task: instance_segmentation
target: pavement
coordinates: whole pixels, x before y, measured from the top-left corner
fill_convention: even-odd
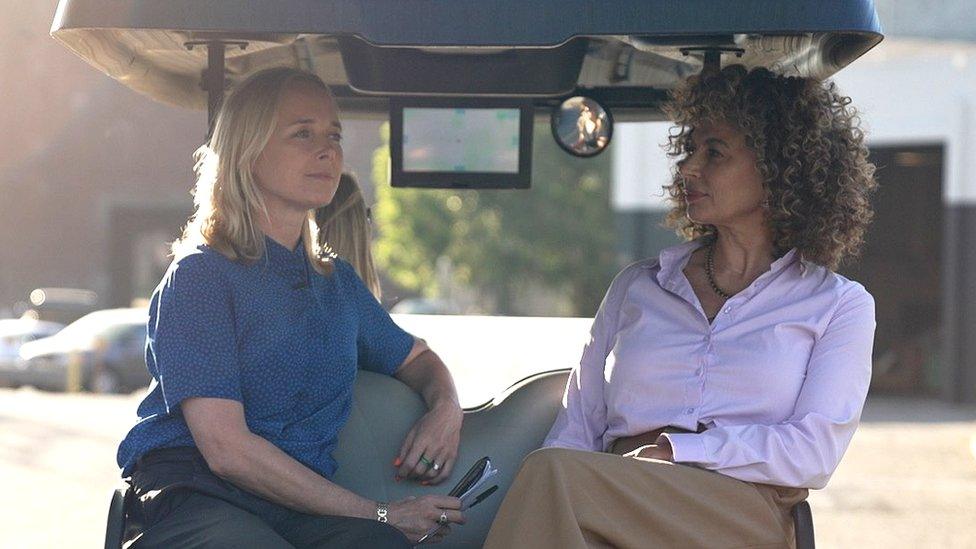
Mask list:
[[[812,506],[818,547],[857,548],[976,548],[976,406],[955,406],[932,400],[872,397],[868,400],[861,424],[844,459],[825,490],[812,492],[809,502]]]
[[[932,400],[871,396],[867,404],[861,426],[849,450],[826,490],[812,492],[811,499],[818,548],[976,548],[976,406],[955,406]],[[120,484],[114,461],[116,446],[133,421],[140,395],[112,396],[44,393],[29,389],[0,389],[0,548],[101,547],[111,489]]]

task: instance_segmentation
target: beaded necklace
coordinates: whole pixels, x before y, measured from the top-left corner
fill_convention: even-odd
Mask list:
[[[714,254],[715,240],[712,240],[709,244],[706,250],[706,273],[707,279],[711,287],[716,294],[724,299],[728,299],[732,297],[732,294],[727,293],[718,286],[714,276]]]

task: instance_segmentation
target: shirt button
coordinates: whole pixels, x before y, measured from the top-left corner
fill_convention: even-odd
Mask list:
[[[685,414],[689,415],[693,413],[694,412],[694,408],[688,408],[685,410]]]
[[[724,313],[726,313],[727,314],[731,312],[731,307],[726,307],[724,311]]]

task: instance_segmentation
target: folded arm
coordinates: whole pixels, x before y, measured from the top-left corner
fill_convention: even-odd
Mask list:
[[[438,356],[420,339],[415,339],[413,347],[407,357],[393,375],[423,397],[429,411],[418,420],[406,436],[393,464],[397,469],[397,478],[415,478],[434,485],[449,477],[457,457],[463,413],[451,374]]]
[[[746,481],[794,487],[822,488],[834,472],[849,444],[858,424],[870,381],[875,320],[873,298],[860,288],[851,293],[839,306],[820,339],[815,343],[807,369],[807,373],[792,415],[782,423],[773,425],[739,425],[713,428],[699,434],[663,434],[660,440],[670,445],[675,462],[691,463]]]
[[[627,289],[641,271],[639,267],[631,266],[623,271],[614,279],[598,310],[591,328],[590,339],[584,349],[579,365],[573,368],[566,386],[561,408],[543,444],[544,447],[560,447],[600,452],[604,450],[603,436],[607,429],[607,406],[604,399],[605,373],[606,362],[617,333],[619,312]]]

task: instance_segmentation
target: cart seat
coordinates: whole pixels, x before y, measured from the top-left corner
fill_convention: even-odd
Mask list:
[[[426,409],[421,397],[394,378],[364,371],[359,372],[354,391],[354,403],[347,423],[340,435],[335,457],[340,466],[333,481],[363,496],[380,501],[394,501],[413,495],[432,493],[445,494],[470,466],[483,456],[489,456],[499,472],[493,481],[499,485],[498,492],[467,512],[467,523],[453,531],[438,547],[480,547],[503,498],[525,456],[540,446],[555,418],[567,380],[568,369],[538,374],[520,381],[491,402],[465,413],[458,458],[450,479],[439,486],[422,486],[413,482],[395,482],[392,462],[406,433]],[[124,521],[124,490],[120,489],[113,494],[107,527],[105,548],[120,548],[125,528],[134,529]],[[814,548],[812,517],[808,503],[802,502],[793,509],[798,549]]]

